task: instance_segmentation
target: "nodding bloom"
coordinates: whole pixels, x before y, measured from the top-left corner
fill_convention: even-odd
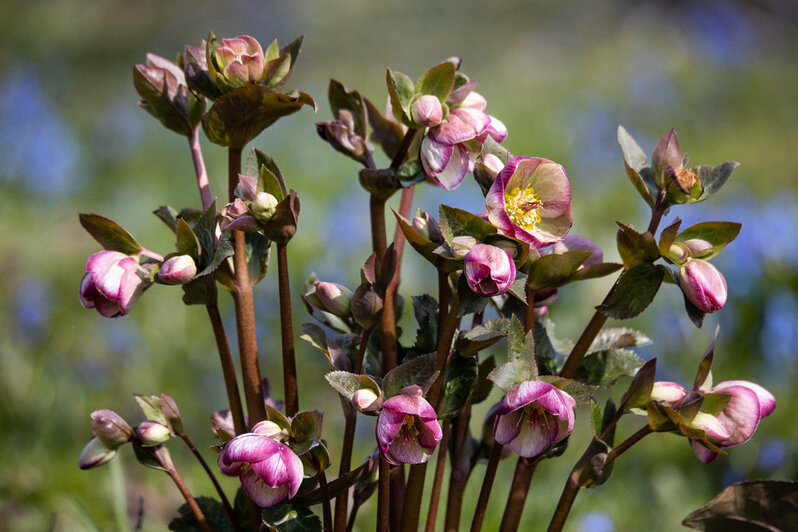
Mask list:
[[[515,384],[505,396],[498,408],[493,430],[496,441],[524,457],[533,457],[542,453],[553,443],[560,441],[570,434],[574,425],[574,409],[577,403],[569,394],[544,381],[534,380]]]
[[[567,234],[572,224],[570,184],[562,166],[546,159],[522,157],[511,158],[494,181],[486,197],[489,221],[505,235],[527,242],[535,249],[546,247],[559,241]]]
[[[680,267],[679,285],[687,299],[704,313],[711,313],[723,307],[726,301],[728,292],[725,277],[710,263],[700,259],[688,258],[686,263]]]
[[[467,100],[459,107],[450,111],[447,120],[430,129],[422,141],[420,151],[420,157],[425,173],[435,182],[447,190],[453,190],[461,184],[467,174],[472,171],[481,146],[489,136],[497,142],[502,142],[507,137],[507,130],[503,123],[484,112],[485,106],[480,104],[484,98],[469,107]]]
[[[376,424],[376,436],[380,449],[388,462],[392,464],[418,464],[426,462],[431,456],[442,437],[442,430],[437,421],[437,415],[434,409],[423,397],[423,390],[418,385],[411,385],[384,402]]]
[[[724,448],[740,445],[748,441],[753,435],[761,419],[770,415],[775,410],[775,398],[764,388],[754,383],[742,380],[723,381],[710,389],[703,388],[689,393],[677,383],[669,382],[658,382],[654,384],[651,400],[660,403],[666,416],[670,419],[670,424],[662,425],[678,431],[689,438],[690,443],[697,458],[704,463],[711,463]],[[686,402],[694,403],[696,397],[704,397],[698,411],[691,410]],[[655,410],[649,409],[649,419],[656,414]]]
[[[513,260],[508,252],[498,247],[484,244],[476,244],[464,257],[465,266],[464,271],[469,288],[474,292],[482,296],[489,297],[499,295],[506,292],[515,280],[516,270]]]
[[[103,317],[115,317],[129,313],[133,305],[145,288],[145,283],[149,277],[146,271],[140,266],[138,258],[114,251],[102,251],[91,255],[86,264],[86,273],[81,283],[80,292],[80,303],[86,308],[95,308]]]
[[[243,489],[252,501],[263,508],[273,506],[296,494],[302,482],[304,474],[301,460],[288,446],[271,438],[270,435],[274,435],[274,423],[267,421],[254,425],[251,433],[241,434],[225,445],[218,457],[217,462],[220,471],[225,475],[238,476]]]

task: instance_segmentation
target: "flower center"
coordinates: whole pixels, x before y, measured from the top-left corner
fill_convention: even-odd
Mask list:
[[[524,229],[533,229],[536,224],[540,221],[540,215],[538,209],[543,205],[531,186],[520,190],[520,187],[516,187],[505,195],[505,209],[511,221],[516,225]]]
[[[409,436],[418,437],[419,433],[419,429],[413,425],[415,425],[416,416],[409,415],[404,418],[403,424],[403,431]]]

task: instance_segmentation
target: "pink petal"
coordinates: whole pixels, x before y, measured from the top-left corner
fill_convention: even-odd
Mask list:
[[[761,418],[759,401],[756,392],[745,386],[726,386],[721,392],[731,394],[730,399],[726,406],[718,416],[719,421],[725,426],[729,433],[729,439],[722,444],[723,448],[738,445],[749,440],[755,431]]]
[[[651,400],[660,401],[664,401],[670,403],[674,403],[682,400],[686,396],[686,391],[682,386],[677,383],[669,381],[658,381],[660,382],[655,382],[652,389]]]
[[[86,266],[86,272],[92,272],[98,275],[103,275],[108,269],[112,267],[120,260],[128,256],[124,254],[114,251],[102,251],[92,255],[87,261]]]
[[[727,444],[730,436],[729,427],[717,417],[703,412],[699,412],[690,424],[690,427],[703,430],[706,434],[708,440],[722,447],[728,446]]]
[[[470,152],[463,145],[455,145],[453,149],[451,157],[443,171],[438,173],[432,177],[438,184],[446,190],[454,190],[461,184],[471,169],[471,159]]]
[[[545,451],[556,438],[558,430],[557,423],[551,417],[537,411],[533,411],[534,413],[527,419],[522,422],[518,436],[505,445],[511,449],[519,455],[526,457],[534,457]]]
[[[233,462],[243,462],[248,463],[259,462],[279,452],[280,443],[265,436],[251,433],[247,433],[238,436],[228,443],[224,448],[223,452],[225,464],[229,465]]]
[[[289,489],[288,485],[282,485],[276,488],[270,487],[252,471],[247,471],[239,477],[241,482],[242,487],[248,497],[260,507],[269,507],[278,504],[288,498],[289,494]]]
[[[406,414],[385,409],[383,403],[383,409],[379,415],[376,426],[376,438],[382,451],[385,452],[389,445],[397,436],[403,425]]]
[[[119,266],[125,271],[121,279],[117,297],[122,314],[127,314],[143,291],[143,278],[145,274],[140,268],[138,261],[131,256],[119,262]]]
[[[696,457],[702,462],[706,464],[710,463],[716,459],[718,455],[718,453],[711,450],[706,447],[696,440],[690,438],[690,443]]]
[[[494,437],[498,443],[505,445],[517,437],[520,432],[522,424],[524,420],[524,415],[522,411],[516,410],[504,415],[497,415],[494,422]]]
[[[419,444],[418,440],[411,435],[408,430],[402,430],[400,434],[391,442],[385,455],[388,461],[395,464],[418,464],[426,462],[432,454],[433,450],[428,449]]]
[[[429,176],[434,177],[445,169],[451,158],[454,150],[454,146],[450,144],[443,144],[431,139],[428,135],[422,141],[420,149],[420,157],[425,171]]]
[[[418,430],[418,441],[421,446],[430,449],[434,449],[442,438],[442,430],[437,420],[425,420],[417,419],[414,425]]]
[[[733,380],[731,381],[723,381],[713,388],[713,391],[722,391],[729,387],[736,386],[743,386],[753,391],[757,395],[760,405],[760,414],[761,418],[767,417],[775,410],[776,402],[774,396],[767,390],[761,386],[752,382],[741,380]]]
[[[554,386],[543,381],[537,380],[527,381],[514,385],[508,392],[497,410],[497,414],[503,415],[520,408],[537,400],[550,392]]]
[[[478,141],[484,143],[489,135],[494,140],[499,143],[504,141],[508,135],[508,131],[505,125],[498,119],[490,115],[488,115],[490,122],[487,128],[477,138]]]
[[[94,308],[95,306],[94,299],[99,295],[92,280],[92,273],[86,273],[82,279],[79,294],[81,305],[85,308]]]
[[[430,129],[428,136],[434,140],[443,144],[447,144],[452,145],[473,139],[483,132],[490,125],[490,119],[484,112],[473,109],[460,108],[450,112],[448,120],[435,127]]]
[[[383,406],[383,411],[389,411],[400,412],[404,414],[412,414],[427,419],[437,419],[437,414],[431,405],[420,395],[400,393],[386,400]]]
[[[571,199],[570,185],[563,168],[558,164],[545,160],[536,166],[534,171],[528,178],[535,192],[540,198],[542,205],[539,211],[542,218],[556,218],[570,209]],[[519,165],[519,172],[528,163],[522,161]]]

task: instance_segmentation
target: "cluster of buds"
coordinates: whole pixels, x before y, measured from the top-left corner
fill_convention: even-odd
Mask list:
[[[119,448],[125,444],[135,442],[144,447],[153,447],[163,444],[171,438],[171,432],[168,427],[159,422],[151,420],[146,420],[142,422],[134,429],[118,414],[110,410],[102,409],[91,413],[93,436],[85,446],[78,460],[78,464],[81,469],[91,469],[105,464],[115,457]]]

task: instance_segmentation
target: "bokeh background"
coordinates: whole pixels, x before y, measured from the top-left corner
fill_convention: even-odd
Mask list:
[[[601,243],[609,260],[617,260],[614,241],[616,219],[645,228],[647,210],[627,181],[614,134],[623,123],[648,154],[664,131],[675,127],[693,163],[741,162],[727,186],[707,203],[672,210],[686,221],[725,220],[743,222],[742,235],[714,261],[729,281],[729,304],[697,330],[686,318],[678,291],[670,284],[635,324],[655,341],[639,354],[659,358],[660,378],[689,383],[717,324],[721,329],[715,365],[716,381],[742,378],[762,383],[776,395],[779,407],[748,443],[706,467],[695,459],[686,440],[669,435],[651,435],[620,460],[609,484],[578,496],[567,528],[572,531],[677,530],[681,519],[732,482],[748,478],[795,479],[798,472],[798,432],[791,407],[798,399],[795,356],[798,343],[798,178],[798,8],[789,0],[556,2],[521,0],[488,3],[477,0],[378,2],[363,0],[272,2],[10,0],[0,21],[0,270],[0,531],[129,530],[143,508],[143,530],[164,530],[181,500],[166,476],[138,465],[128,448],[106,467],[79,472],[76,459],[90,435],[90,411],[111,407],[135,424],[142,419],[131,394],[166,392],[176,399],[194,441],[203,449],[215,443],[207,422],[211,411],[224,408],[225,396],[212,335],[202,308],[181,306],[179,289],[154,286],[125,318],[110,321],[79,306],[77,293],[86,258],[100,248],[79,226],[77,212],[96,212],[118,221],[150,249],[168,253],[174,245],[170,231],[149,212],[161,205],[196,208],[199,204],[186,143],[138,108],[130,70],[148,51],[171,58],[186,43],[198,45],[211,29],[219,36],[251,34],[264,43],[305,35],[305,45],[290,85],[313,95],[319,104],[318,115],[307,109],[281,120],[252,144],[272,154],[303,201],[299,232],[289,249],[295,293],[311,271],[323,279],[354,285],[368,246],[367,197],[357,184],[355,163],[336,154],[315,134],[314,121],[331,119],[325,91],[331,76],[380,103],[386,98],[385,67],[417,77],[431,65],[456,54],[489,102],[489,110],[509,127],[506,145],[514,154],[543,156],[563,163],[573,184],[575,232]],[[531,489],[522,530],[544,530],[569,469],[584,448],[588,430],[583,415],[565,457],[540,465]],[[599,280],[564,289],[551,314],[559,338],[576,338],[611,281]],[[261,365],[280,396],[275,275],[271,273],[256,289]],[[323,378],[327,362],[298,339],[301,407],[319,408],[339,402]],[[478,188],[471,180],[451,194],[426,185],[417,189],[416,204],[434,213],[441,201],[477,212],[485,207]],[[431,288],[434,272],[409,252],[402,276],[405,297]],[[497,527],[515,461],[501,464],[485,530]],[[177,442],[171,449],[194,494],[212,494],[211,486]],[[226,153],[203,141],[215,195],[225,198]],[[334,454],[340,448],[341,418],[336,405],[326,409],[325,435]],[[356,461],[371,451],[373,421],[361,419]],[[471,478],[464,508],[473,508],[485,466],[479,465]],[[622,421],[618,437],[634,432],[642,419]],[[364,507],[362,530],[373,529],[373,504]],[[223,298],[222,307],[233,343],[232,306]],[[296,325],[308,320],[295,297]],[[223,479],[232,493],[236,479]]]

